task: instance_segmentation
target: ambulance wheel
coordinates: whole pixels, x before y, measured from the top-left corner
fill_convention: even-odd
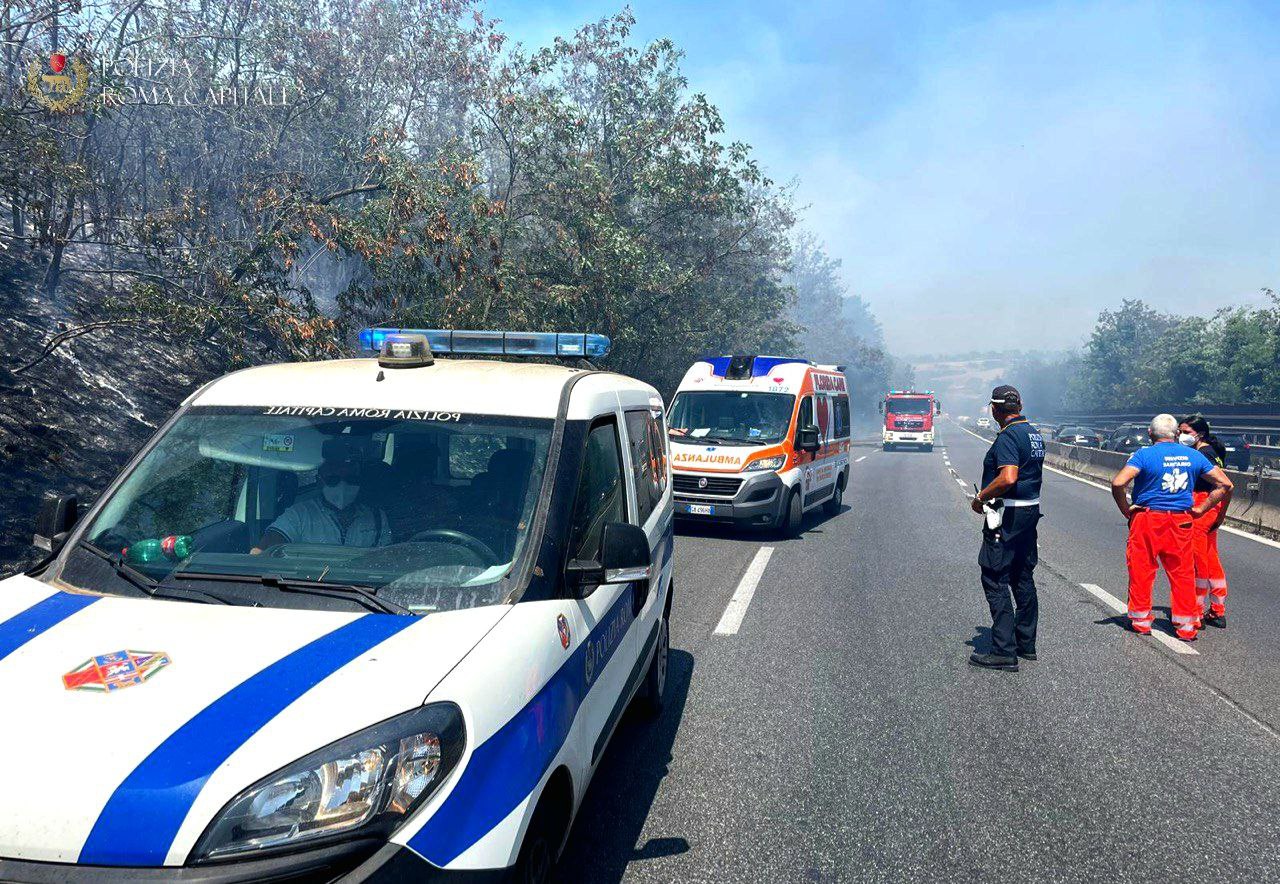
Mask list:
[[[669,618],[665,612],[659,623],[653,656],[642,686],[638,705],[644,715],[656,719],[661,713],[665,703],[669,654]]]
[[[835,489],[830,499],[823,504],[825,515],[832,516],[838,515],[841,510],[844,488],[844,481],[842,479],[837,481]]]
[[[800,490],[796,489],[792,491],[785,506],[778,516],[777,531],[783,538],[797,538],[801,533],[803,518],[803,508]]]

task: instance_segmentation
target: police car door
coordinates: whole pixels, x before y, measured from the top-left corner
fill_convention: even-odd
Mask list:
[[[624,688],[633,667],[626,645],[635,616],[631,584],[600,584],[576,602],[578,623],[585,632],[584,681],[586,692],[580,710],[585,726],[583,735],[590,743],[581,747],[584,760],[594,765],[625,704]],[[570,559],[599,562],[604,525],[628,521],[629,503],[620,416],[615,413],[595,419],[588,432],[574,507],[573,526],[569,544]]]
[[[666,433],[661,402],[650,402],[642,407],[626,406],[624,423],[628,439],[628,465],[633,478],[633,522],[645,529],[651,551],[653,568],[652,577],[646,584],[634,584],[638,624],[632,631],[633,647],[629,655],[638,660],[638,666],[644,662],[655,644],[664,601],[663,592],[670,569],[670,552],[673,539],[673,509],[670,505],[667,475]]]

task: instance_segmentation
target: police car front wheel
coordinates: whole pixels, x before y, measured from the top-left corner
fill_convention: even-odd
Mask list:
[[[669,618],[664,614],[658,625],[653,655],[639,698],[639,704],[643,712],[651,717],[657,717],[661,712],[665,702],[669,652]]]

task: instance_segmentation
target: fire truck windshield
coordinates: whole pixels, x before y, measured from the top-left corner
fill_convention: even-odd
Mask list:
[[[781,441],[787,434],[796,398],[791,394],[731,391],[696,391],[678,393],[669,415],[670,435],[675,438],[705,439],[710,442],[734,444],[772,444]]]
[[[926,415],[932,412],[931,400],[927,398],[892,398],[887,400],[887,411],[891,414],[909,414]]]

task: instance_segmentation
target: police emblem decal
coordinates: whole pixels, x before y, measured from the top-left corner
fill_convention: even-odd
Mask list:
[[[81,109],[88,90],[90,74],[88,65],[79,58],[56,52],[48,57],[47,64],[38,59],[32,59],[27,68],[26,84],[29,95],[46,109],[55,113],[72,113]],[[70,60],[70,70],[66,69]]]
[[[565,616],[561,613],[557,618],[557,631],[563,648],[568,649],[571,639],[571,635],[569,625]]]
[[[143,683],[172,662],[167,654],[160,652],[122,650],[92,657],[62,676],[64,689],[98,692],[112,692]]]

